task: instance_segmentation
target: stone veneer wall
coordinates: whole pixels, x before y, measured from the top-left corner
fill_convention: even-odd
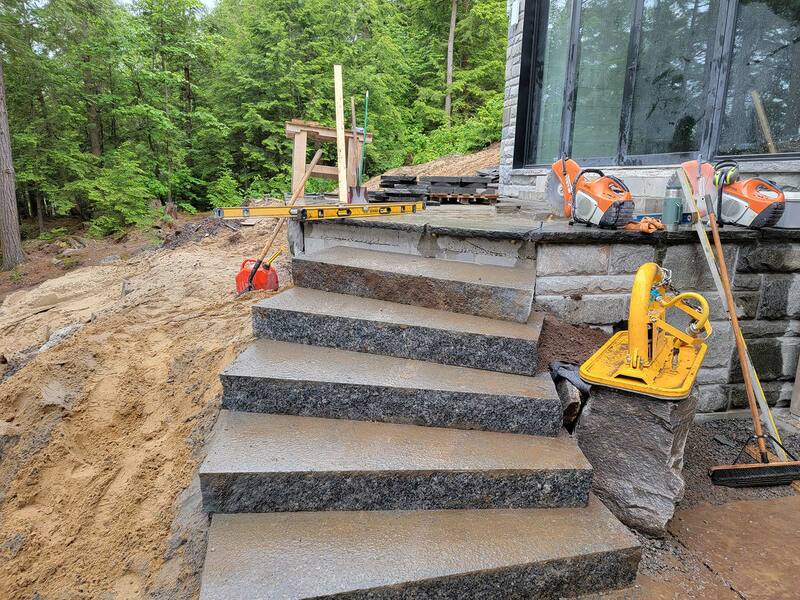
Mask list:
[[[654,261],[673,271],[673,286],[680,291],[699,291],[708,299],[712,314],[713,334],[708,343],[709,349],[698,378],[700,398],[698,412],[714,412],[746,407],[746,398],[731,329],[698,244],[682,244],[663,247],[635,244],[537,244],[537,276],[535,302],[569,322],[620,329],[627,318],[628,303],[634,272],[643,262]],[[745,337],[769,402],[774,405],[788,406],[800,350],[800,243],[734,243],[726,241],[727,263],[733,279],[734,296]]]

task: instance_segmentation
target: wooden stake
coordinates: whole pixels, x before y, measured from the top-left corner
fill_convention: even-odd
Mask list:
[[[342,70],[341,65],[334,65],[335,110],[336,126],[337,152],[338,182],[338,188],[339,204],[348,204],[347,174],[346,176],[346,159],[344,113]]]
[[[759,93],[755,90],[751,90],[751,96],[758,121],[768,147],[769,153],[777,153],[777,148],[774,141],[764,107]]]

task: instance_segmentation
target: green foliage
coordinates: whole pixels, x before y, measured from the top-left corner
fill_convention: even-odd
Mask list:
[[[230,171],[224,171],[221,176],[214,181],[208,186],[207,197],[209,204],[214,207],[227,207],[241,205],[243,199],[238,189],[238,185]]]
[[[238,204],[246,197],[280,196],[289,190],[291,179],[291,142],[284,134],[284,122],[295,117],[332,125],[334,113],[332,64],[343,64],[346,99],[355,95],[358,123],[362,123],[364,91],[370,90],[370,129],[376,141],[365,149],[367,176],[409,162],[420,162],[455,152],[468,152],[500,139],[506,38],[506,0],[460,0],[455,41],[452,126],[444,125],[445,63],[450,7],[448,0],[223,0],[209,13],[198,0],[8,0],[0,4],[0,56],[4,61],[13,150],[21,211],[25,214],[32,198],[40,198],[49,214],[74,214],[89,222],[93,235],[103,235],[131,225],[149,225],[160,213],[156,208],[171,200],[183,211]],[[312,179],[308,191],[331,191],[336,182]],[[335,162],[335,146],[325,145],[323,162]]]
[[[19,270],[18,268],[14,268],[10,273],[10,279],[12,283],[17,284],[22,283],[24,279],[24,273]]]
[[[62,237],[66,236],[68,233],[67,229],[63,227],[58,227],[56,228],[52,228],[39,234],[38,239],[46,241],[53,241]]]

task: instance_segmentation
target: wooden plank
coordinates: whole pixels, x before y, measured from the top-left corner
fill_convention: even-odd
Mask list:
[[[346,171],[346,156],[345,137],[343,92],[342,69],[341,65],[334,65],[335,118],[336,122],[337,157],[338,177],[338,195],[340,204],[346,204],[348,200],[347,178]]]
[[[317,177],[329,179],[338,179],[338,168],[334,166],[326,165],[316,165],[312,172],[312,176]]]
[[[306,167],[307,132],[303,131],[294,136],[293,144],[292,165],[292,190],[296,190],[298,186],[303,179],[305,173]],[[304,195],[304,185],[300,190],[300,196]]]
[[[292,138],[301,132],[307,132],[309,140],[325,142],[336,142],[336,132],[335,128],[326,127],[318,125],[300,125],[291,121],[286,123],[285,128],[285,133],[287,138]],[[372,143],[373,139],[372,133],[367,133],[367,143]],[[345,138],[353,137],[353,131],[345,131]],[[357,138],[363,141],[363,133],[358,133]]]

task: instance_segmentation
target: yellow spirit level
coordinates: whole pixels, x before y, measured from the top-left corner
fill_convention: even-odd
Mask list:
[[[412,214],[425,209],[425,202],[420,201],[400,202],[344,205],[337,204],[329,205],[260,206],[254,207],[235,207],[215,208],[214,213],[215,217],[225,219],[256,218],[288,218],[300,221],[308,221],[328,219],[373,217]]]
[[[708,303],[702,295],[692,292],[675,294],[671,289],[669,272],[654,263],[645,263],[638,270],[634,280],[629,309],[628,330],[617,333],[580,367],[580,377],[590,383],[630,391],[662,399],[680,399],[688,396],[707,350],[704,340],[712,333]],[[666,322],[666,313],[669,308],[676,308],[690,316],[692,321],[684,332]],[[697,305],[692,307],[687,301]]]

